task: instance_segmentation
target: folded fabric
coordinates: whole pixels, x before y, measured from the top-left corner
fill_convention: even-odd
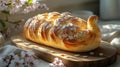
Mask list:
[[[119,53],[120,51],[120,24],[116,23],[112,22],[114,23],[108,24],[110,23],[106,24],[100,24],[100,28],[102,33],[102,40],[107,41],[109,43],[118,50]]]

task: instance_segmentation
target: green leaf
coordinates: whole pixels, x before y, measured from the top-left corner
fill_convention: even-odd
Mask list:
[[[18,23],[22,22],[22,20],[18,20],[10,23],[16,24],[20,24]]]
[[[10,12],[6,10],[2,10],[1,12],[5,14],[10,15]]]
[[[29,5],[32,4],[33,0],[28,0],[27,4]]]
[[[12,2],[8,2],[10,3],[4,4],[10,7],[14,6],[13,5]]]
[[[7,24],[6,26],[5,21],[0,19],[0,24],[2,27],[2,32],[5,32],[7,29]]]
[[[0,20],[0,25],[1,23],[2,27],[6,27],[5,21],[4,20]]]

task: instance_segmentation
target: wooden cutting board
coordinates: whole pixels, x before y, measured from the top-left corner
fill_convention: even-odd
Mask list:
[[[67,67],[106,67],[111,64],[115,62],[117,58],[117,54],[116,49],[109,45],[109,44],[102,41],[101,44],[101,46],[94,50],[88,52],[78,53],[74,53],[61,50],[57,49],[42,45],[42,44],[35,43],[25,39],[22,35],[15,35],[17,36],[13,36],[11,39],[14,44],[18,47],[29,50],[33,50],[38,57],[44,60],[49,62],[53,62],[54,58],[57,57],[61,59],[65,65]]]

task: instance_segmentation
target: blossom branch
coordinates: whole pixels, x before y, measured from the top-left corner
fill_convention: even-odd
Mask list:
[[[22,22],[22,20],[12,21],[9,20],[10,14],[21,13],[26,13],[37,10],[38,9],[48,9],[46,10],[50,9],[45,5],[47,4],[42,4],[41,5],[40,0],[0,0],[0,8],[1,14],[2,12],[5,16],[5,19],[0,19],[0,24],[2,27],[0,30],[0,32],[6,36],[8,36],[9,35],[7,31],[9,30],[7,26],[7,23],[15,24],[15,27],[19,27],[21,25],[18,23]]]

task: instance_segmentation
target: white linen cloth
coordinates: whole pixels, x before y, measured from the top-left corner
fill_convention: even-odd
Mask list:
[[[112,44],[110,45],[113,45],[119,52],[120,48],[120,21],[106,21],[108,22],[104,21],[100,21],[98,24],[100,25],[100,28],[102,32],[102,39],[110,43]],[[6,56],[7,55],[11,53],[12,52],[14,52],[20,49],[16,47],[11,43],[9,41],[8,43],[4,43],[6,44],[1,47],[0,48],[0,57]],[[39,65],[38,63],[38,67],[49,67],[49,62],[47,62],[43,60],[39,59],[40,63]],[[120,61],[119,63],[120,59],[120,55],[118,55],[117,61],[113,64],[108,67],[120,67]],[[0,62],[0,67],[4,67],[4,66],[1,60]]]
[[[99,23],[102,34],[102,40],[109,42],[110,44],[118,50],[119,53],[120,51],[120,21],[100,21]]]

